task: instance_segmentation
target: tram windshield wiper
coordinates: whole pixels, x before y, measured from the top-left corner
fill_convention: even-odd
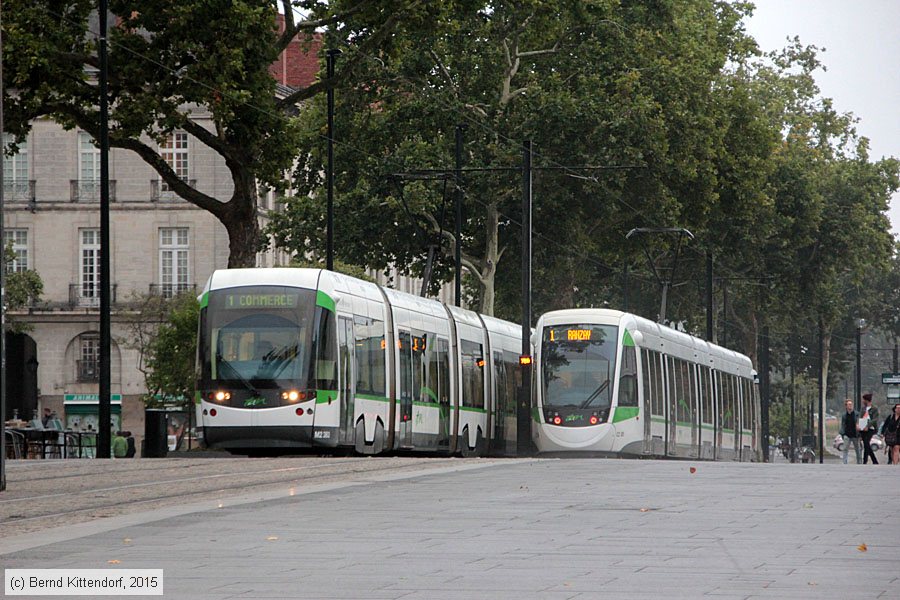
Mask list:
[[[583,402],[581,404],[579,408],[583,409],[591,406],[595,399],[599,397],[606,389],[609,386],[610,380],[607,378],[604,382],[599,385],[589,397]]]
[[[256,396],[261,396],[260,392],[246,379],[242,376],[238,370],[227,361],[219,354],[217,352],[216,357],[217,364],[221,367],[226,367],[233,375],[232,379],[236,379],[242,383],[245,388]]]

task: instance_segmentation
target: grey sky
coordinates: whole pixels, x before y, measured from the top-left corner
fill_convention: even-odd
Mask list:
[[[817,72],[816,78],[823,96],[833,98],[836,110],[853,112],[860,120],[856,127],[860,134],[870,139],[870,159],[876,160],[884,156],[900,157],[900,0],[753,0],[757,7],[753,17],[747,23],[747,30],[758,42],[762,50],[767,51],[785,47],[788,37],[799,36],[801,43],[820,47],[820,59],[828,70]],[[894,234],[900,234],[900,193],[894,195],[889,213]]]

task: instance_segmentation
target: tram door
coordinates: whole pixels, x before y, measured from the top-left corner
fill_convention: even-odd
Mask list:
[[[340,317],[338,327],[340,390],[340,423],[339,444],[354,445],[354,418],[355,410],[354,405],[356,376],[354,365],[355,361],[353,323],[351,319],[346,317]]]

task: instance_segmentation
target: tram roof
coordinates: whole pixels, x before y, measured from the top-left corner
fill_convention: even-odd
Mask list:
[[[220,269],[213,272],[204,289],[204,293],[213,290],[235,287],[257,285],[275,285],[313,289],[317,288],[319,277],[323,270],[304,268],[239,268],[235,269]]]
[[[661,339],[682,347],[704,352],[712,357],[739,365],[748,368],[752,368],[752,363],[747,356],[737,352],[639,316],[633,314],[611,309],[565,309],[546,313],[540,317],[553,319],[566,318],[582,320],[593,320],[598,319],[619,322],[624,320],[634,322],[634,331],[639,331],[645,334],[653,335]]]

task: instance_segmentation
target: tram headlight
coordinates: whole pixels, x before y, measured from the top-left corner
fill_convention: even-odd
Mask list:
[[[231,399],[231,393],[227,391],[219,390],[212,394],[212,399],[218,402],[223,402]]]
[[[562,420],[560,416],[558,415],[553,418],[553,423],[556,425],[560,425],[562,422]]]
[[[598,415],[591,415],[590,419],[589,420],[591,425],[594,425],[598,424],[599,420],[597,416]]]
[[[300,391],[292,389],[293,390],[282,391],[281,396],[282,400],[292,403],[300,401],[305,400],[307,396],[305,392]]]

